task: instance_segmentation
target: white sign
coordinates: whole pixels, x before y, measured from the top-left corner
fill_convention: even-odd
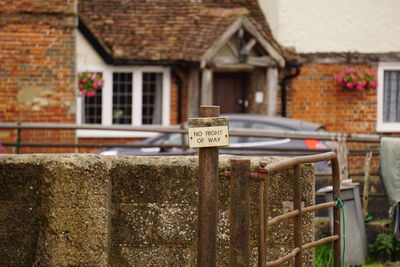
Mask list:
[[[194,148],[206,147],[210,147],[229,146],[229,135],[228,126],[211,126],[209,127],[202,127],[190,128],[188,129],[189,143],[189,147]]]

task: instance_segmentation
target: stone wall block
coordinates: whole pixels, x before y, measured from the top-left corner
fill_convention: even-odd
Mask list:
[[[110,191],[110,180],[108,174],[108,166],[97,157],[98,156],[67,156],[54,158],[50,157],[44,161],[45,172],[43,174],[43,180],[47,183],[42,189],[43,198],[41,206],[46,217],[46,221],[41,229],[38,241],[38,252],[36,256],[36,265],[65,266],[106,266],[108,261],[109,231],[109,215],[111,211],[109,203]]]

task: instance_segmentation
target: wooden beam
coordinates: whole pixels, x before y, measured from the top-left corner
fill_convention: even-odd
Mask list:
[[[218,57],[217,57],[212,60],[212,64],[217,67],[220,66],[228,65],[233,64],[238,64],[240,63],[238,59],[237,58],[229,57],[220,56]]]
[[[213,73],[211,69],[207,69],[207,68],[202,70],[202,76],[201,95],[201,105],[212,105],[213,89]]]
[[[247,62],[248,64],[256,66],[265,67],[273,67],[278,65],[276,61],[271,58],[270,56],[266,56],[258,57],[249,56]]]
[[[268,105],[268,116],[276,116],[277,114],[278,91],[278,69],[276,68],[268,68],[267,71],[267,89],[268,93],[267,97]]]
[[[254,46],[257,42],[253,37],[242,49],[241,52],[245,54],[248,54],[250,51]]]
[[[254,70],[255,66],[247,64],[233,64],[229,65],[215,66],[218,70],[218,71],[231,72],[246,71],[250,71]]]
[[[197,68],[192,68],[190,71],[189,76],[188,95],[187,106],[187,110],[188,118],[193,118],[198,117],[199,113],[198,114],[198,109],[200,105],[200,96],[199,69]]]
[[[240,17],[223,33],[216,43],[211,46],[204,54],[202,57],[201,62],[201,68],[205,68],[207,64],[216,54],[222,47],[222,46],[226,44],[229,40],[240,28],[242,24],[242,17]]]
[[[257,39],[257,40],[271,56],[273,59],[277,61],[280,67],[284,67],[285,65],[285,61],[283,57],[262,35],[249,19],[243,16],[242,20],[243,26],[247,31],[253,35],[253,37]]]

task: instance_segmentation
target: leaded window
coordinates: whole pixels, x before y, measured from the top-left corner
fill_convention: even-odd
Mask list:
[[[384,70],[383,97],[383,122],[400,122],[400,71],[396,70]]]
[[[85,124],[101,124],[102,114],[102,91],[98,89],[95,96],[89,97],[85,95],[84,98],[84,108],[83,119]]]
[[[143,73],[142,99],[142,124],[162,124],[162,73]]]
[[[133,76],[131,72],[121,73],[123,72],[114,72],[113,75],[113,84],[112,91],[113,89],[112,116],[112,120],[113,124],[132,124],[132,87],[133,79],[132,81]]]

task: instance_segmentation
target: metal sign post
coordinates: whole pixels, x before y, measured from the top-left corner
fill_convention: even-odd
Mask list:
[[[190,147],[199,147],[199,191],[198,214],[198,244],[197,265],[203,267],[212,267],[216,266],[217,225],[218,173],[218,146],[224,146],[228,145],[228,118],[219,118],[219,106],[200,106],[200,114],[201,118],[190,119],[188,133]]]

